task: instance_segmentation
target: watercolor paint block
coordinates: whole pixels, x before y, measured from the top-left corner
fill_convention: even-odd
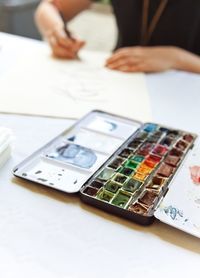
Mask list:
[[[181,151],[185,151],[187,149],[188,145],[188,143],[182,140],[181,140],[177,142],[175,146],[175,147]]]
[[[139,163],[137,163],[131,160],[128,160],[125,164],[125,166],[134,170],[139,166]]]
[[[158,169],[157,174],[164,177],[170,177],[174,170],[175,169],[171,166],[165,163],[163,163]]]
[[[183,137],[183,139],[189,143],[190,143],[194,140],[194,136],[193,136],[190,134],[185,134]]]
[[[147,156],[151,151],[154,147],[154,144],[148,142],[144,144],[139,148],[139,150],[137,152],[138,155]]]
[[[160,143],[162,145],[167,147],[171,146],[174,141],[173,139],[167,136],[163,139],[162,140]]]
[[[145,180],[147,177],[147,175],[142,173],[136,172],[134,176],[132,177],[135,179],[141,181],[145,181]]]
[[[134,213],[141,215],[147,215],[148,213],[148,209],[142,205],[138,203],[136,203],[132,204],[131,206],[129,206],[128,210]]]
[[[138,163],[141,163],[145,158],[145,157],[140,155],[136,155],[130,158],[130,159]]]
[[[113,181],[121,184],[121,185],[125,183],[127,180],[128,179],[127,176],[117,173],[112,179]]]
[[[140,181],[136,180],[132,178],[130,179],[123,185],[123,189],[126,191],[132,192],[132,193],[139,189],[142,185],[143,183]]]
[[[105,185],[105,189],[113,193],[116,193],[117,192],[120,187],[121,189],[121,184],[113,181],[112,180],[108,181]]]
[[[118,169],[122,164],[124,161],[124,159],[120,157],[115,158],[108,166],[108,167],[115,169]]]
[[[120,191],[119,191],[115,197],[113,198],[112,203],[113,205],[123,208],[126,206],[131,197],[132,196],[124,192]]]
[[[149,144],[150,143],[154,143],[154,144],[158,143],[160,138],[159,138],[155,136],[150,136],[148,139]]]
[[[164,146],[160,145],[158,145],[153,149],[152,153],[153,153],[159,156],[163,156],[167,153],[168,149]]]
[[[119,155],[120,157],[127,158],[131,155],[133,154],[133,150],[128,148],[125,148],[124,151],[123,149]]]
[[[182,151],[176,148],[173,148],[169,153],[170,155],[179,156],[177,157],[182,157],[184,154]]]
[[[170,165],[174,167],[176,167],[180,160],[180,157],[172,155],[168,155],[165,159],[164,161],[165,163]]]
[[[154,134],[152,134],[153,136],[158,138],[158,139],[164,136],[166,134],[159,130],[156,131],[152,133]]]
[[[99,189],[103,187],[104,185],[105,184],[97,180],[94,180],[90,185],[91,187]]]
[[[129,148],[136,149],[140,146],[142,146],[140,145],[144,142],[140,140],[136,140],[136,139],[132,141],[128,144],[128,146]]]
[[[146,190],[142,196],[142,197],[139,198],[139,202],[140,202],[149,207],[150,207],[156,202],[158,198],[158,194],[157,192],[152,190],[150,191],[151,190]]]
[[[105,168],[98,176],[97,178],[101,180],[106,181],[108,180],[114,175],[115,171],[113,169],[109,168]]]
[[[158,126],[155,124],[150,124],[152,123],[145,125],[144,129],[143,130],[147,132],[152,132],[156,130]]]
[[[129,176],[134,174],[134,170],[130,168],[124,167],[120,169],[120,173],[126,176]]]
[[[142,164],[137,170],[137,172],[147,175],[149,175],[153,170],[153,168],[149,167],[144,164]]]
[[[99,189],[95,188],[89,186],[85,188],[87,189],[84,190],[84,193],[88,195],[93,197],[96,196],[96,195],[98,191],[98,190]]]
[[[114,194],[112,194],[112,193],[107,191],[103,189],[101,189],[97,195],[97,198],[101,200],[107,202],[111,202],[109,201],[113,198]]]
[[[139,133],[136,137],[137,140],[139,140],[143,141],[147,138],[149,134],[147,132],[143,131]]]

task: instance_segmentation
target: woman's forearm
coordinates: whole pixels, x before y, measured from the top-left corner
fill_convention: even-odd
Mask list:
[[[200,56],[197,55],[183,49],[175,47],[173,47],[174,62],[175,60],[174,67],[175,69],[180,70],[196,73],[200,73]]]
[[[43,37],[47,37],[50,31],[51,31],[56,28],[63,28],[64,23],[63,22],[59,14],[59,13],[58,9],[54,6],[53,1],[52,1],[44,0],[46,1],[42,1],[40,5],[38,7],[35,14],[35,20],[38,28],[40,32]]]
[[[63,28],[63,24],[64,24],[60,16],[59,11],[61,11],[66,21],[70,20],[80,12],[85,9],[89,7],[90,3],[91,3],[90,0],[43,0],[38,7],[35,14],[35,20],[39,30],[44,37],[48,36],[48,33],[52,31],[53,29],[58,28]]]

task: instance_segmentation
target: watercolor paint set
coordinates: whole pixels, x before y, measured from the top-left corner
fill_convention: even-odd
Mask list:
[[[200,177],[194,176],[198,171],[195,167],[200,166],[200,148],[196,134],[176,129],[167,127],[154,123],[142,123],[129,119],[95,110],[88,114],[46,145],[15,167],[13,171],[15,176],[69,193],[80,192],[80,197],[83,201],[106,211],[131,220],[143,225],[151,224],[155,218],[200,238],[200,185]]]

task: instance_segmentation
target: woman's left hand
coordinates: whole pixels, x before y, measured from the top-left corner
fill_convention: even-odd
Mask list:
[[[130,47],[122,48],[116,51],[106,62],[106,67],[113,70],[118,70],[124,72],[158,72],[165,71],[170,69],[175,68],[176,62],[176,48],[168,46],[164,47],[165,46],[157,47],[143,47],[137,46],[139,47]]]

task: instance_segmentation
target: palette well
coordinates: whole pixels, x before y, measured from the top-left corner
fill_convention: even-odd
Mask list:
[[[177,174],[180,167],[184,162],[194,145],[197,137],[195,134],[153,123],[142,124],[134,121],[99,111],[92,111],[68,130],[64,132],[37,152],[20,164],[14,170],[14,175],[29,180],[70,193],[79,191],[81,199],[86,202],[109,212],[117,214],[123,217],[144,225],[150,224],[153,220],[156,211],[169,189],[171,182]]]

